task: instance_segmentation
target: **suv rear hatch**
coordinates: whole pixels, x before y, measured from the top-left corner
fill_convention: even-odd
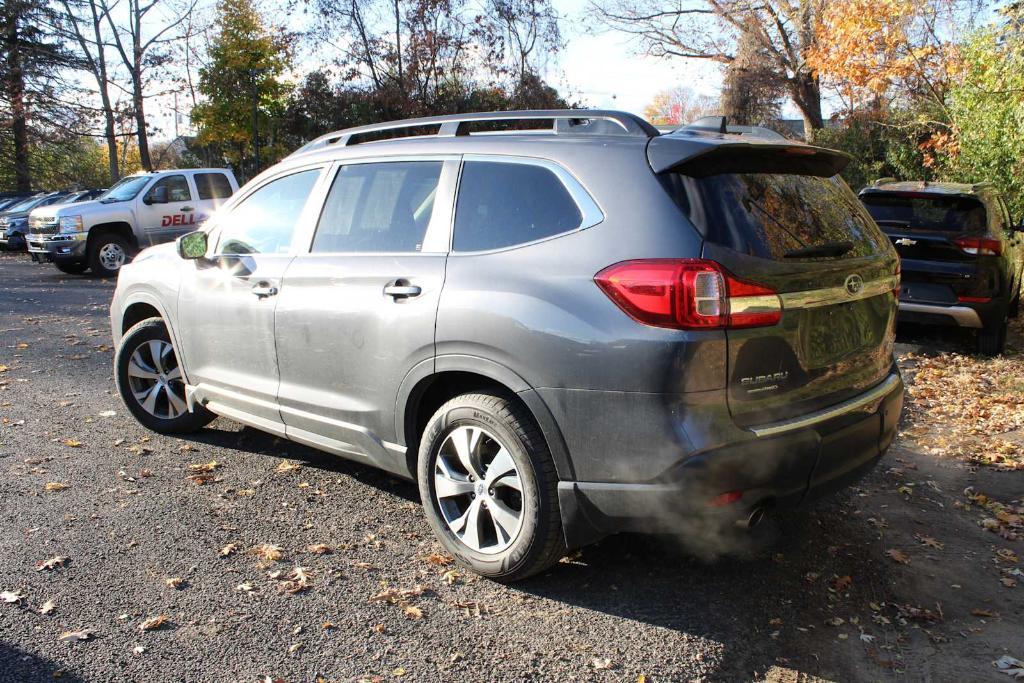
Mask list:
[[[990,296],[994,284],[979,276],[979,265],[985,261],[986,252],[1001,249],[1000,245],[982,243],[988,236],[987,213],[984,205],[977,197],[924,192],[908,192],[870,189],[862,192],[860,198],[876,222],[893,243],[903,262],[903,281],[899,298],[905,301],[952,305],[962,301],[970,301]]]
[[[718,263],[734,278],[776,295],[783,312],[776,325],[727,328],[729,409],[736,423],[747,426],[774,422],[828,407],[864,392],[886,378],[891,371],[897,307],[894,291],[899,281],[899,262],[895,252],[838,173],[849,159],[837,152],[796,144],[721,143],[673,164],[661,149],[661,169],[650,149],[659,142],[656,137],[649,146],[649,157],[667,189],[704,238],[703,258]]]

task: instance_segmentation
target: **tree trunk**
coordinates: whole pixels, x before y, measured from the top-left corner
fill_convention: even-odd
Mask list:
[[[133,100],[134,113],[137,127],[137,136],[141,166],[147,172],[153,170],[148,142],[148,135],[144,107],[144,99],[142,69],[142,31],[141,26],[142,12],[136,3],[133,12],[134,31],[132,36],[133,40],[133,62],[132,66]]]
[[[104,115],[104,135],[107,146],[108,156],[108,167],[111,185],[117,182],[120,178],[115,121],[109,93],[108,79],[100,17],[95,0],[93,0],[90,5],[93,21],[93,28],[95,43],[97,47],[96,71],[97,83]],[[83,50],[87,47],[83,40]]]
[[[804,121],[805,137],[808,142],[813,142],[816,136],[816,132],[824,127],[824,122],[822,113],[820,84],[817,77],[809,73],[804,73],[796,76],[790,83],[790,94],[794,103],[800,111]]]
[[[4,37],[7,50],[7,77],[4,85],[11,105],[12,132],[14,140],[16,189],[26,193],[31,191],[31,174],[29,166],[29,147],[27,117],[25,103],[25,83],[19,41],[19,31],[20,17],[16,3],[7,3],[6,10],[7,33]]]

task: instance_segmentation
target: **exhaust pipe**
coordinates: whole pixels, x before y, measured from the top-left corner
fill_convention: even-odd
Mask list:
[[[756,507],[751,512],[746,521],[742,524],[747,530],[752,529],[763,521],[765,514],[765,507]]]

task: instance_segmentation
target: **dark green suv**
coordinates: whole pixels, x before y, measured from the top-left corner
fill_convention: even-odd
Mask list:
[[[988,355],[1001,354],[1005,345],[1008,318],[1016,316],[1019,310],[1022,273],[1024,266],[1024,224],[1012,220],[1006,202],[990,183],[972,184],[880,181],[860,192],[860,197],[875,220],[892,241],[901,257],[902,281],[899,298],[900,319],[918,323],[950,325],[977,329],[978,352]]]

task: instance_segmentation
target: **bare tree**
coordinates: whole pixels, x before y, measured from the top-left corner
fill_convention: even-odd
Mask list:
[[[736,58],[736,43],[741,37],[758,46],[790,98],[802,114],[809,137],[823,126],[820,82],[805,58],[805,52],[815,43],[817,22],[825,0],[591,0],[590,13],[604,27],[629,34],[635,38],[645,53],[657,57],[703,59],[729,66]]]
[[[477,32],[482,44],[488,47],[488,61],[492,66],[501,65],[500,70],[508,71],[516,83],[522,83],[532,74],[538,74],[544,60],[561,49],[563,45],[558,22],[558,16],[549,0],[484,0],[481,14],[476,20]]]
[[[122,14],[123,22],[119,27],[115,13],[122,0],[98,0],[112,33],[113,45],[128,72],[131,84],[132,107],[135,123],[141,165],[146,170],[152,170],[145,110],[145,99],[158,93],[147,92],[151,71],[164,67],[169,59],[169,44],[184,40],[182,28],[191,26],[190,18],[199,0],[186,0],[186,5],[175,7],[166,0],[127,0]]]
[[[95,79],[104,119],[104,137],[107,147],[110,182],[114,184],[120,177],[115,113],[110,93],[110,76],[106,56],[106,44],[104,34],[104,23],[106,19],[106,10],[100,4],[99,0],[62,0],[65,22],[70,39],[79,46],[82,62]]]

